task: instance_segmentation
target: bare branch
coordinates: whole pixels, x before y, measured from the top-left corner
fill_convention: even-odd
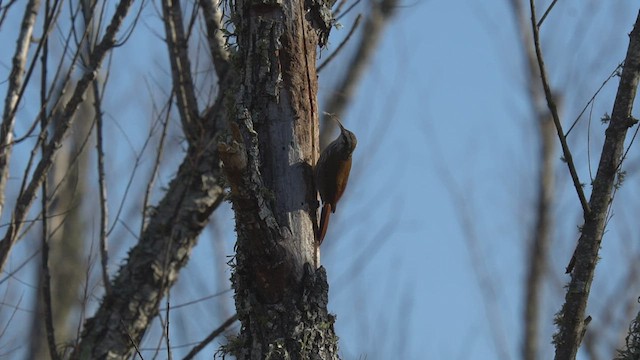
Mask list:
[[[235,314],[218,327],[218,328],[214,329],[211,333],[196,346],[182,359],[184,360],[188,360],[192,359],[213,340],[220,335],[229,327],[238,320],[238,316],[239,315]]]
[[[41,241],[42,245],[42,264],[42,291],[44,310],[44,321],[45,325],[47,342],[49,349],[49,353],[52,359],[56,360],[60,358],[56,351],[55,331],[53,323],[53,313],[51,299],[51,276],[49,268],[49,256],[48,231],[46,216],[44,217],[42,228],[42,237]],[[43,215],[46,215],[47,199],[46,193],[47,191],[47,183],[45,180],[42,185],[42,193]]]
[[[10,158],[12,149],[13,131],[15,120],[15,113],[24,81],[25,64],[27,60],[28,50],[32,35],[39,6],[39,0],[30,0],[27,4],[23,18],[15,52],[12,63],[13,64],[8,82],[8,87],[0,130],[0,214],[2,213],[4,204],[5,197],[6,183],[8,179]],[[0,270],[4,267],[0,264]]]
[[[105,169],[104,160],[103,125],[102,95],[100,87],[100,82],[96,78],[92,83],[92,93],[96,132],[96,144],[98,187],[100,214],[99,240],[102,282],[106,293],[111,293],[108,271],[108,237],[107,233],[108,223],[108,207]],[[93,52],[97,41],[101,22],[103,19],[104,11],[100,11],[98,17],[97,24],[93,25],[97,1],[82,1],[80,4],[84,21],[85,32],[89,36],[83,37],[82,44],[84,51],[85,57],[89,59]],[[109,65],[107,67],[103,88],[108,83]]]
[[[103,131],[103,119],[101,107],[101,98],[97,80],[93,82],[94,102],[96,121],[96,138],[97,142],[96,147],[98,172],[100,215],[100,252],[102,276],[103,283],[107,294],[111,292],[108,270],[108,249],[107,240],[108,216],[107,191],[105,177]]]
[[[358,14],[349,32],[345,38],[331,55],[327,57],[327,58],[323,63],[318,66],[317,71],[318,73],[331,61],[336,57],[350,39],[359,25],[362,15]]]
[[[556,5],[557,1],[558,0],[553,0],[551,4],[550,4],[545,12],[537,24],[538,29],[542,24],[554,6]]]
[[[235,82],[234,73],[230,71],[221,84],[221,89],[214,105],[201,118],[206,120],[202,125],[207,131],[199,136],[199,140],[190,146],[176,176],[171,182],[162,200],[150,213],[150,219],[137,245],[129,251],[129,258],[121,267],[111,286],[112,293],[104,297],[94,317],[87,321],[78,347],[74,350],[75,354],[90,354],[94,358],[99,358],[109,353],[127,358],[134,350],[133,343],[139,343],[153,319],[159,312],[159,307],[162,297],[177,280],[177,274],[186,263],[198,236],[207,223],[209,216],[224,198],[224,190],[218,182],[220,175],[218,154],[212,140],[220,131],[226,128],[224,104],[231,85]],[[132,341],[122,338],[122,330],[111,325],[114,321],[123,325]]]
[[[17,0],[9,0],[8,4],[2,5],[2,1],[0,1],[0,13],[1,11],[0,18],[0,28],[1,28],[4,21],[7,17],[7,15],[11,6],[17,2]]]
[[[567,131],[565,135],[568,137],[571,132],[579,121],[588,108],[592,107],[595,100],[598,95],[604,87],[609,81],[615,77],[619,76],[620,72],[619,72],[623,64],[619,64],[612,72],[603,82],[600,87],[596,90],[590,99],[585,105],[574,121],[571,126]]]
[[[48,183],[45,177],[41,187],[42,197],[41,201],[43,222],[42,223],[42,237],[41,241],[42,247],[42,282],[41,287],[44,312],[44,320],[46,332],[46,337],[50,355],[53,360],[61,359],[56,350],[56,345],[51,294],[51,275],[49,267],[49,246],[48,221],[47,217],[48,209]],[[44,110],[47,99],[46,85],[47,79],[48,45],[48,37],[43,40],[41,63],[42,63],[41,96],[41,106]],[[45,152],[46,130],[49,120],[45,112],[42,110],[40,118],[41,131],[43,135],[41,146],[41,152]],[[46,13],[49,14],[49,3],[47,0],[46,7]],[[45,20],[45,33],[48,25]]]
[[[175,179],[171,183],[164,198],[155,210],[145,231],[137,245],[129,253],[129,257],[118,273],[112,284],[112,294],[106,295],[94,317],[87,321],[78,352],[83,354],[86,350],[96,359],[109,352],[125,357],[132,351],[129,341],[124,343],[119,330],[110,325],[114,318],[119,318],[135,342],[139,342],[151,321],[157,315],[161,298],[177,279],[178,272],[186,263],[197,238],[211,213],[222,201],[223,189],[215,182],[218,175],[217,162],[211,151],[200,154],[199,148],[192,148],[188,152]]]
[[[554,336],[554,342],[556,346],[556,359],[575,359],[580,344],[581,336],[584,326],[585,312],[607,218],[608,211],[611,204],[613,190],[623,151],[625,139],[628,129],[638,122],[632,118],[632,109],[640,76],[640,11],[630,37],[629,44],[609,125],[605,133],[605,139],[600,159],[597,173],[593,182],[593,188],[589,205],[592,211],[585,217],[585,221],[575,254],[575,264],[565,298],[565,302],[556,319],[558,331]]]
[[[165,311],[166,323],[164,327],[164,335],[166,342],[167,358],[168,360],[172,360],[173,359],[171,350],[170,339],[170,309],[171,311],[170,304],[170,295],[172,294],[168,290],[166,298],[166,302],[167,306]]]
[[[162,0],[162,6],[166,36],[166,40],[169,52],[169,57],[172,69],[173,85],[175,95],[184,133],[188,140],[192,142],[201,135],[201,130],[199,127],[199,112],[191,72],[191,67],[188,53],[188,43],[184,32],[183,17],[179,1],[175,0]]]
[[[147,212],[149,205],[149,201],[155,181],[158,175],[161,160],[164,153],[164,145],[168,129],[169,119],[171,112],[171,107],[173,96],[172,94],[167,101],[165,109],[165,118],[162,122],[162,131],[157,148],[156,155],[150,177],[147,183],[143,200],[142,213],[142,218],[140,234],[142,234],[147,224]]]
[[[87,89],[91,83],[96,77],[102,62],[108,51],[112,49],[116,40],[116,35],[131,5],[134,0],[123,0],[119,4],[103,39],[96,47],[95,51],[90,58],[89,66],[84,75],[78,83],[72,96],[65,106],[61,114],[61,118],[54,131],[53,137],[45,147],[42,157],[34,171],[34,174],[26,190],[19,196],[11,222],[4,238],[0,243],[0,271],[3,270],[11,250],[16,241],[18,233],[35,198],[36,192],[44,180],[47,172],[53,163],[53,159],[63,140],[73,120],[73,116],[82,100]],[[0,160],[0,172],[3,167]]]
[[[125,323],[121,320],[121,323],[122,327],[126,333],[129,340],[134,349],[135,349],[136,353],[140,358],[140,359],[144,359],[144,358],[140,352],[140,350],[136,341],[126,327]]]
[[[539,29],[537,25],[535,11],[535,4],[534,0],[530,0],[531,22],[533,33],[534,43],[541,79],[545,94],[547,104],[551,113],[562,148],[564,159],[566,162],[582,207],[585,219],[589,216],[590,208],[585,196],[583,188],[578,176],[571,152],[567,143],[565,134],[562,127],[554,97],[552,93],[546,72],[539,37]]]
[[[202,9],[202,13],[204,18],[207,31],[207,38],[214,65],[219,78],[223,78],[228,70],[230,64],[229,60],[230,56],[228,49],[225,45],[225,41],[222,30],[222,13],[219,7],[215,4],[217,0],[200,0],[199,3]]]

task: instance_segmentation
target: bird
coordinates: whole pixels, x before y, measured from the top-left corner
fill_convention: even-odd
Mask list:
[[[318,247],[323,241],[327,230],[330,214],[335,213],[337,204],[344,192],[347,185],[352,163],[352,156],[357,144],[357,140],[355,135],[344,127],[340,121],[336,119],[341,129],[340,135],[323,150],[316,164],[315,171],[315,182],[323,204],[321,214],[317,235]]]

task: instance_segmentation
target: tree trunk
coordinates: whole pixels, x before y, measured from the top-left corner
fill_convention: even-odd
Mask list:
[[[228,346],[227,350],[240,359],[337,359],[337,339],[333,329],[334,317],[327,312],[328,288],[324,269],[319,269],[315,241],[317,198],[311,169],[318,156],[318,130],[316,48],[325,42],[331,22],[325,20],[329,5],[291,0],[281,2],[267,2],[246,0],[235,3],[236,30],[240,81],[234,108],[230,114],[231,137],[218,146],[229,183],[235,212],[238,238],[233,283],[238,314],[242,327],[239,338]]]

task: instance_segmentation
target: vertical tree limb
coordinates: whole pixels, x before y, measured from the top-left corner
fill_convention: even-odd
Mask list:
[[[61,359],[57,352],[51,292],[51,275],[49,267],[49,253],[48,200],[48,184],[46,178],[42,184],[41,190],[42,196],[41,202],[42,210],[42,235],[41,242],[42,246],[41,271],[41,287],[42,301],[44,313],[44,321],[46,332],[46,338],[50,356],[52,360],[56,360]],[[43,40],[41,61],[42,67],[41,89],[40,94],[42,107],[44,108],[47,100],[46,86],[47,82],[48,42],[48,37]],[[41,144],[41,151],[45,152],[46,130],[49,124],[46,112],[42,111],[40,118],[41,134],[43,134],[43,141]],[[45,13],[49,15],[50,5],[48,0],[45,6],[46,9]],[[45,32],[48,27],[48,17],[44,24]]]
[[[555,360],[570,360],[575,359],[582,336],[587,302],[594,274],[606,221],[608,210],[612,200],[612,195],[617,173],[620,167],[625,137],[629,128],[638,122],[631,115],[640,75],[640,11],[630,37],[629,44],[609,125],[605,133],[605,138],[597,172],[593,182],[593,188],[589,204],[591,211],[585,218],[585,222],[575,254],[575,264],[565,298],[565,302],[556,320],[558,331],[553,338],[556,348]]]
[[[173,87],[179,112],[183,130],[187,139],[197,139],[202,133],[203,129],[199,128],[199,114],[194,85],[191,74],[191,67],[188,52],[188,42],[184,32],[184,26],[183,17],[180,5],[180,1],[174,0],[163,0],[162,5],[165,28],[166,40],[169,52],[169,58],[172,71]]]
[[[107,294],[111,292],[108,270],[108,238],[107,234],[108,222],[108,204],[105,167],[104,162],[103,119],[101,107],[101,97],[99,89],[98,82],[94,80],[92,88],[93,92],[96,121],[96,151],[97,159],[98,187],[100,210],[100,249],[101,271],[103,283]]]
[[[25,65],[27,60],[28,50],[40,3],[39,0],[30,0],[27,4],[23,18],[15,52],[12,63],[13,64],[9,78],[8,87],[0,130],[0,214],[2,214],[5,198],[6,183],[9,175],[9,165],[12,148],[13,134],[13,130],[15,122],[15,114],[24,80]],[[3,268],[0,263],[0,270]]]
[[[236,307],[242,327],[238,340],[239,347],[232,353],[239,359],[277,358],[304,359],[310,358],[337,359],[337,345],[333,327],[334,317],[327,313],[328,289],[324,268],[316,270],[315,245],[315,217],[317,198],[312,177],[312,167],[318,154],[316,49],[326,36],[319,11],[326,10],[322,2],[291,0],[276,3],[262,0],[240,0],[233,5],[238,52],[240,84],[231,121],[231,135],[218,146],[231,192],[238,234],[235,270],[232,278],[236,295]]]
[[[524,298],[524,331],[522,337],[522,359],[527,360],[536,360],[539,356],[540,341],[539,337],[541,301],[543,297],[544,272],[548,257],[548,248],[551,236],[552,226],[553,198],[554,191],[555,127],[552,116],[545,105],[545,96],[544,89],[540,87],[540,74],[532,37],[530,35],[530,29],[520,0],[510,0],[514,20],[521,39],[527,85],[528,99],[538,130],[538,138],[540,143],[539,154],[539,162],[536,197],[534,226],[531,232],[531,236],[528,240],[529,245],[526,263],[526,272]]]

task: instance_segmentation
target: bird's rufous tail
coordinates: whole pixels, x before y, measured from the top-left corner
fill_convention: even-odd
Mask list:
[[[319,245],[322,243],[327,231],[329,220],[331,212],[331,204],[327,203],[326,202],[323,206],[321,213],[320,222],[318,230],[318,234],[317,238],[318,238]]]

